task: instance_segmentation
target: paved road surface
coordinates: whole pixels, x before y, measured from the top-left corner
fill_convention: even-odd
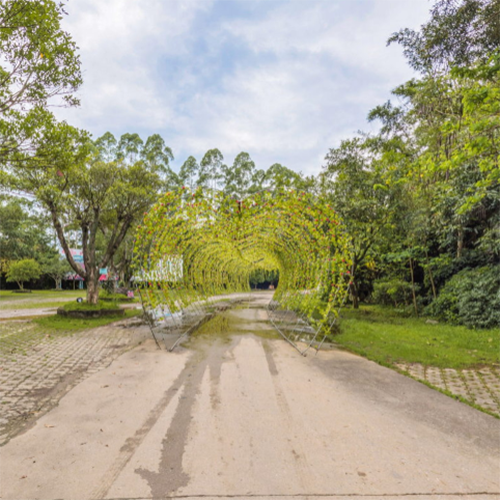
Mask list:
[[[198,335],[186,348],[170,354],[157,350],[152,340],[118,358],[109,367],[85,379],[62,399],[58,406],[38,420],[35,426],[0,449],[1,499],[66,499],[255,498],[369,500],[382,499],[484,500],[500,499],[500,422],[397,373],[343,351],[330,351],[303,358],[282,340],[275,339],[258,300],[245,309],[235,309],[215,325],[216,336]]]

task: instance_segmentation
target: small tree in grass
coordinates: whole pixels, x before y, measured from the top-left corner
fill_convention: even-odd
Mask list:
[[[49,256],[45,256],[41,264],[43,274],[47,275],[55,281],[55,286],[56,290],[62,290],[62,281],[65,275],[72,270],[65,258],[61,258],[57,253]]]
[[[20,290],[24,290],[24,282],[39,278],[41,274],[41,269],[39,264],[33,259],[24,259],[19,261],[13,262],[10,266],[7,272],[7,282],[16,282],[19,286]]]

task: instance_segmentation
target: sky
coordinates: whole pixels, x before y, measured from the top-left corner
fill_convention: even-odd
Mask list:
[[[84,83],[79,92],[81,107],[56,110],[58,117],[87,130],[96,138],[110,130],[117,138],[122,134],[137,132],[144,139],[158,132],[176,156],[171,166],[177,171],[190,154],[200,161],[207,150],[218,147],[229,166],[240,151],[248,152],[258,168],[266,169],[276,162],[307,175],[320,173],[328,150],[360,131],[374,131],[376,126],[365,121],[369,110],[391,98],[391,90],[414,76],[397,45],[386,46],[387,39],[394,32],[406,27],[416,29],[427,20],[432,3],[427,0],[97,0],[69,0],[62,27],[69,32],[78,46],[82,62]]]

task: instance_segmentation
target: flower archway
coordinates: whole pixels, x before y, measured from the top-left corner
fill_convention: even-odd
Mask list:
[[[316,332],[325,331],[338,315],[338,310],[348,292],[351,263],[348,250],[349,238],[335,212],[327,203],[307,193],[292,191],[273,193],[265,191],[249,196],[243,200],[236,200],[219,192],[198,190],[194,192],[184,189],[166,193],[145,216],[137,234],[134,252],[134,270],[144,308],[151,321],[164,321],[179,324],[181,313],[194,318],[206,313],[215,298],[232,293],[250,291],[249,278],[252,272],[258,269],[279,271],[279,285],[274,293],[272,311],[292,311],[306,322]]]

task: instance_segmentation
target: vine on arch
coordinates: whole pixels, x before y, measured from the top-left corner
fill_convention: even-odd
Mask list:
[[[256,269],[279,270],[279,283],[270,306],[271,319],[280,332],[290,341],[289,331],[295,332],[294,339],[326,332],[338,315],[338,310],[348,292],[351,262],[348,249],[349,239],[337,215],[327,203],[303,192],[285,191],[274,193],[264,191],[241,200],[236,200],[216,191],[191,191],[185,188],[163,195],[150,212],[145,215],[136,237],[134,257],[135,274],[144,308],[153,325],[159,322],[186,330],[207,313],[217,300],[227,294],[250,291],[249,276]],[[294,315],[292,322],[289,317],[291,311]]]

